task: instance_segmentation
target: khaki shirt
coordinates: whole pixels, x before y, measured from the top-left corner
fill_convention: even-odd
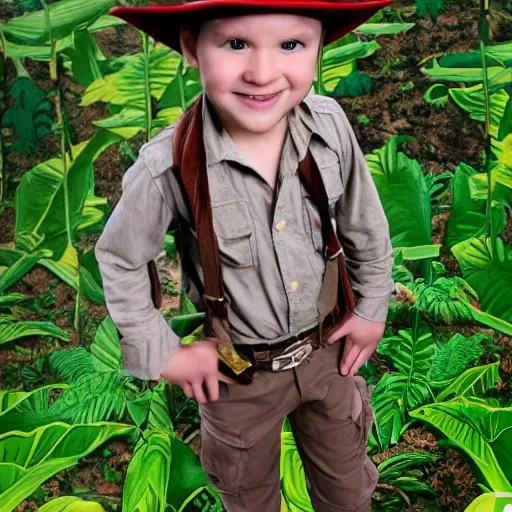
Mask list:
[[[323,245],[317,210],[299,181],[298,166],[309,148],[324,180],[357,301],[355,314],[370,320],[385,322],[393,283],[391,278],[392,254],[388,224],[374,184],[352,129],[341,107],[331,98],[311,94],[288,115],[289,127],[283,148],[275,191],[251,167],[238,150],[226,131],[218,132],[206,101],[203,111],[203,133],[215,232],[218,239],[225,292],[230,301],[229,320],[234,343],[272,343],[316,325],[318,316],[317,301],[324,269]],[[180,215],[188,226],[190,217],[173,173],[172,137],[175,126],[165,129],[141,148],[139,157],[123,178],[121,199],[112,213],[96,246],[95,253],[100,267],[108,310],[122,337],[121,343],[124,367],[129,373],[144,379],[157,379],[180,341],[151,300],[147,263],[161,254],[165,233],[176,225]],[[197,241],[192,230],[188,227],[184,232],[182,243],[185,251],[190,254],[202,280],[198,259]],[[198,308],[203,309],[202,300],[185,274],[183,285]]]

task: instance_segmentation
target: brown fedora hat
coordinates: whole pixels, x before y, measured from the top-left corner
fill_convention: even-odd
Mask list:
[[[295,14],[301,14],[323,19],[326,23],[327,32],[325,40],[325,46],[339,39],[366,21],[379,10],[390,5],[392,0],[244,0],[184,0],[180,2],[173,0],[164,1],[157,4],[141,7],[114,7],[109,13],[126,21],[155,39],[180,52],[179,35],[181,25],[195,19],[203,19],[258,12],[289,12]]]

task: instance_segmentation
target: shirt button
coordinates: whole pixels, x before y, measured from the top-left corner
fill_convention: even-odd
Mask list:
[[[293,291],[297,290],[299,286],[299,282],[295,281],[294,280],[291,284],[291,288]]]
[[[282,230],[286,225],[287,224],[285,220],[282,220],[277,223],[276,228],[278,231]]]

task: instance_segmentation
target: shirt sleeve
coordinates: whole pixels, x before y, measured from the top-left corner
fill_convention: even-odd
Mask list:
[[[95,254],[99,265],[108,310],[122,337],[120,342],[124,369],[131,374],[144,380],[158,380],[169,359],[179,346],[180,341],[160,312],[154,307],[151,297],[151,286],[147,264],[158,257],[163,248],[163,241],[168,228],[174,216],[174,205],[167,203],[145,163],[142,156],[136,161],[123,176],[121,198],[108,220],[104,229],[95,247]]]
[[[338,135],[341,142],[341,171],[344,191],[337,205],[338,234],[343,247],[348,271],[356,298],[355,314],[369,320],[382,322],[386,321],[391,293],[395,287],[391,275],[393,263],[392,249],[388,223],[376,188],[352,127],[341,107],[336,120]]]

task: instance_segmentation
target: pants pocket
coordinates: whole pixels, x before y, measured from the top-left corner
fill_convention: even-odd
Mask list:
[[[200,427],[202,440],[200,457],[203,468],[212,486],[220,493],[224,493],[234,496],[238,496],[242,471],[242,449],[238,446],[229,444],[215,431],[202,421]]]
[[[354,382],[356,389],[357,396],[354,397],[354,404],[353,411],[357,408],[357,403],[359,399],[361,404],[360,413],[353,418],[361,428],[362,432],[362,441],[366,446],[373,423],[373,412],[370,403],[370,399],[368,389],[368,387],[364,378],[360,376],[354,376]]]

